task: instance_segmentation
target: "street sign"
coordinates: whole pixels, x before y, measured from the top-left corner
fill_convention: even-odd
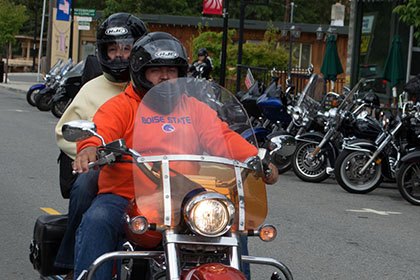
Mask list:
[[[92,17],[79,16],[75,17],[77,18],[77,21],[87,22],[91,22],[92,21]]]
[[[90,30],[90,22],[80,21],[78,23],[78,30]]]
[[[89,17],[95,17],[96,15],[96,10],[94,9],[87,9],[75,8],[74,11],[74,16]]]

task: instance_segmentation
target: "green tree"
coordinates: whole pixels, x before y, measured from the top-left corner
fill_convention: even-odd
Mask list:
[[[143,14],[154,14],[171,15],[194,16],[200,16],[199,4],[201,3],[200,1],[182,0],[142,0],[140,6],[140,12]]]
[[[103,11],[103,17],[104,19],[111,15],[112,14],[119,12],[125,12],[134,14],[139,12],[140,10],[140,5],[138,0],[106,0],[106,7]]]
[[[287,52],[283,47],[279,47],[278,43],[280,39],[280,34],[278,30],[270,27],[265,33],[264,40],[259,44],[247,43],[243,44],[242,64],[251,66],[264,67],[269,69],[274,67],[283,69],[287,66],[288,56]],[[210,31],[200,32],[199,35],[192,40],[194,57],[193,60],[197,59],[196,52],[201,48],[206,48],[208,51],[213,62],[213,77],[218,77],[220,70],[220,63],[222,40],[223,32],[218,33]],[[236,74],[236,70],[238,45],[233,45],[232,37],[235,35],[235,30],[229,30],[228,33],[227,58],[226,64],[227,68],[227,76],[230,78],[234,78]]]
[[[413,25],[415,30],[414,35],[414,36],[420,43],[420,0],[409,0],[406,4],[402,5],[398,5],[398,6],[394,8],[393,12],[398,14],[401,21],[410,26]]]
[[[7,0],[0,0],[0,27],[1,25],[0,32],[0,45],[6,45],[6,50],[8,49],[7,44],[16,42],[14,36],[17,34],[29,17],[25,14],[26,10],[26,7],[22,5],[16,5],[12,3]]]

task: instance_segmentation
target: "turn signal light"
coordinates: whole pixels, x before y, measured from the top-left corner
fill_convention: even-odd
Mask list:
[[[263,225],[259,230],[259,236],[262,241],[268,242],[272,241],[276,238],[277,234],[277,231],[275,227],[271,225]]]
[[[142,216],[138,216],[133,218],[129,221],[129,227],[132,232],[138,234],[142,234],[146,232],[148,230],[149,224],[146,218]]]
[[[382,159],[379,158],[376,162],[377,166],[378,165],[381,163]]]

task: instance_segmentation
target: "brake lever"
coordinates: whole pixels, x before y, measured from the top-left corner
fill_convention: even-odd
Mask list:
[[[114,152],[110,152],[100,157],[97,161],[91,162],[88,163],[88,168],[91,169],[97,166],[109,165],[113,164],[116,160],[117,157]],[[74,170],[72,172],[73,175],[76,175],[78,172]]]
[[[271,160],[270,154],[266,149],[262,149],[260,148],[258,152],[258,155],[248,162],[248,166],[260,177],[268,177],[272,174],[272,170],[269,166]]]

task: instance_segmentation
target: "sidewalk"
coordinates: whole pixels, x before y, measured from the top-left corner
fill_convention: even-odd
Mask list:
[[[24,73],[8,73],[8,80],[6,84],[3,76],[3,83],[0,83],[0,88],[4,88],[12,90],[18,92],[22,93],[26,93],[32,85],[40,83],[44,82],[43,81],[43,75],[40,74],[39,79],[39,81],[37,81],[37,73],[26,72]]]

